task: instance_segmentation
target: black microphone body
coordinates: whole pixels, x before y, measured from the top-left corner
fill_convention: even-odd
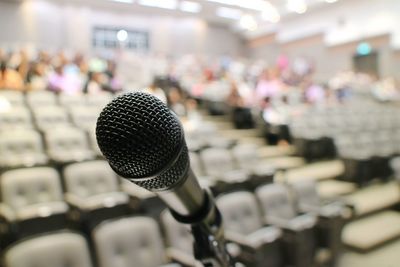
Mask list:
[[[201,188],[194,174],[190,168],[190,161],[182,127],[176,115],[171,112],[168,107],[154,96],[139,92],[125,94],[117,97],[104,108],[97,121],[96,132],[97,141],[100,149],[114,171],[122,177],[127,179],[141,187],[157,194],[167,205],[175,219],[182,223],[192,224],[192,230],[195,240],[195,257],[201,261],[206,266],[232,266],[229,256],[226,252],[224,242],[221,216],[209,191]]]

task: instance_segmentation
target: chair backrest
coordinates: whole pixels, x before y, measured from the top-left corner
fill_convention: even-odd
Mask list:
[[[88,142],[87,137],[83,131],[75,128],[69,127],[60,127],[55,129],[47,131],[45,135],[45,139],[47,147],[49,151],[58,151],[63,152],[78,151],[88,149]]]
[[[109,93],[103,92],[104,93],[93,95],[89,95],[91,94],[86,95],[86,101],[87,105],[91,106],[96,107],[100,110],[113,99],[113,95]]]
[[[90,130],[95,129],[95,124],[96,126],[97,119],[100,113],[98,108],[94,107],[86,106],[75,106],[70,108],[70,112],[73,123],[79,128]]]
[[[202,160],[204,164],[205,174],[212,176],[218,176],[222,175],[226,172],[234,169],[234,164],[233,159],[229,151],[229,150],[221,148],[209,148],[203,150],[200,155]]]
[[[190,166],[194,173],[199,176],[203,174],[203,172],[199,155],[193,152],[189,152],[190,162]]]
[[[252,193],[245,191],[235,192],[220,196],[216,201],[217,205],[220,210],[223,217],[224,226],[227,230],[239,233],[245,235],[249,234],[261,228],[262,226],[261,215],[259,209],[258,204],[255,197]]]
[[[69,125],[69,121],[68,116],[66,110],[60,107],[52,106],[38,106],[33,109],[33,113],[34,115],[35,121],[39,129],[44,131],[56,127],[64,125]]]
[[[0,134],[0,162],[2,158],[6,159],[12,156],[17,155],[31,155],[37,153],[41,153],[43,150],[43,144],[40,135],[36,131],[32,130],[15,130],[11,131],[5,131]],[[34,159],[31,160],[34,161]]]
[[[71,108],[76,107],[83,106],[86,104],[85,97],[82,95],[76,95],[64,94],[60,94],[58,98],[58,101],[62,106]]]
[[[257,146],[252,144],[239,144],[232,149],[232,152],[238,164],[241,169],[250,169],[255,166],[259,162],[259,158],[257,150]]]
[[[297,216],[296,212],[292,203],[290,199],[289,193],[287,189],[284,185],[280,184],[269,184],[260,187],[256,189],[256,195],[261,205],[264,215],[282,219],[287,220],[291,219]]]
[[[32,238],[18,243],[6,251],[4,255],[5,267],[67,267],[92,267],[89,250],[86,240],[79,234],[67,232],[62,232],[60,233],[54,233]]]
[[[300,181],[292,183],[291,186],[294,195],[296,200],[296,204],[301,208],[302,204],[303,205],[314,207],[319,207],[320,205],[320,198],[319,198],[315,181],[309,180],[302,180],[304,181]]]
[[[55,106],[56,104],[56,94],[52,92],[48,91],[35,91],[27,93],[26,98],[28,105],[32,107],[47,106]]]
[[[99,267],[157,267],[166,262],[163,245],[160,232],[157,224],[155,220],[149,217],[130,217],[102,223],[93,230],[93,236]]]
[[[3,130],[7,131],[11,129],[28,129],[32,128],[32,123],[31,116],[29,110],[23,107],[14,107],[2,112],[0,110],[0,131],[4,131]]]
[[[49,202],[62,201],[63,197],[61,184],[59,176],[55,169],[47,167],[38,167],[34,168],[27,168],[7,171],[1,175],[0,186],[2,198],[2,201],[9,206],[16,210],[23,208],[30,205]]]
[[[185,224],[181,224],[174,219],[169,211],[170,210],[166,210],[161,213],[161,219],[165,232],[166,240],[169,246],[185,253],[193,255],[193,244],[194,240],[189,226]]]
[[[11,106],[22,106],[25,104],[24,101],[24,96],[22,92],[10,90],[2,90],[0,93],[0,103],[7,103]]]
[[[114,192],[119,191],[119,187],[118,182],[116,175],[112,170],[106,161],[92,161],[86,162],[76,163],[69,165],[65,168],[63,173],[66,187],[66,191],[73,194],[83,198],[91,196],[109,192]]]

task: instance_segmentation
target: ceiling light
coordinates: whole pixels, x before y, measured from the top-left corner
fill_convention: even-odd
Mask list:
[[[182,1],[179,6],[179,8],[181,11],[193,13],[198,13],[200,12],[202,8],[201,4],[200,4],[196,2],[186,1]]]
[[[336,0],[325,0],[325,2],[329,3],[333,3],[338,1]]]
[[[217,16],[221,17],[236,20],[241,18],[242,13],[240,10],[236,9],[223,7],[218,7],[216,11]]]
[[[122,3],[132,3],[135,1],[133,0],[110,0],[110,1]]]
[[[256,30],[258,26],[256,21],[254,17],[250,15],[247,14],[242,16],[239,22],[239,26],[243,29],[247,30],[252,31]]]
[[[234,6],[242,8],[249,9],[253,10],[260,11],[262,10],[265,3],[265,0],[207,0],[210,2],[218,3],[220,4]]]
[[[176,9],[177,5],[177,0],[139,0],[139,4],[144,6],[161,8],[166,9]]]
[[[287,5],[287,9],[292,12],[297,12],[295,13],[301,14],[305,13],[307,10],[307,5],[304,0],[288,0]]]
[[[278,10],[273,5],[268,2],[265,2],[264,7],[261,13],[261,15],[262,19],[268,21],[272,23],[276,23],[279,22],[280,18],[280,15]]]
[[[128,36],[128,32],[125,30],[119,30],[117,33],[117,39],[121,42],[123,42],[127,40]]]

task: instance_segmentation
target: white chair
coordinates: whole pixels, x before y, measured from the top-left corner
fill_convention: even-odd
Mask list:
[[[90,257],[90,253],[88,245],[84,237],[79,234],[70,232],[59,232],[31,238],[17,243],[4,252],[4,261],[5,267],[38,267],[36,266],[47,267],[65,266],[72,267],[93,267]]]
[[[257,202],[255,197],[252,193],[244,191],[241,191],[218,196],[216,203],[222,213],[226,239],[240,246],[242,251],[237,257],[247,266],[281,266],[282,262],[282,256],[279,247],[279,240],[281,237],[281,232],[278,228],[271,226],[264,226]]]
[[[17,129],[31,129],[33,128],[31,115],[29,111],[29,110],[24,107],[18,106],[11,108],[4,111],[0,111],[0,131],[7,131]]]
[[[71,164],[64,168],[63,173],[66,189],[66,201],[82,210],[87,211],[103,208],[111,208],[120,205],[127,205],[129,200],[128,195],[120,191],[120,188],[116,174],[112,170],[106,161],[90,161]]]
[[[49,161],[47,157],[43,151],[43,144],[40,135],[36,131],[32,130],[14,130],[12,131],[5,131],[0,134],[0,168],[28,167],[45,164]]]
[[[4,90],[0,91],[0,102],[3,106],[4,105],[11,107],[18,106],[23,106],[25,105],[24,96],[22,92],[11,90]]]
[[[283,229],[284,233],[285,250],[290,256],[286,259],[290,260],[289,263],[295,266],[307,267],[311,265],[314,260],[314,256],[316,252],[315,227],[317,222],[316,216],[308,213],[304,214],[298,214],[290,197],[288,189],[283,184],[268,184],[260,187],[256,189],[256,194],[261,206],[264,216],[265,222],[274,225]]]
[[[54,106],[56,105],[56,94],[52,92],[48,91],[35,91],[27,93],[26,98],[27,103],[30,107],[35,108],[33,107]]]
[[[100,113],[98,109],[99,108],[87,106],[74,106],[70,108],[70,113],[72,121],[76,127],[89,131],[94,131],[94,130],[96,126],[97,119]]]
[[[45,135],[45,139],[47,147],[47,151],[50,159],[58,163],[64,163],[77,162],[94,159],[94,153],[90,150],[86,134],[81,130],[75,128],[69,127],[60,127],[55,129],[47,131]]]
[[[2,201],[1,208],[3,217],[9,222],[29,220],[34,218],[47,217],[57,214],[65,214],[68,210],[68,206],[63,200],[62,190],[60,178],[56,170],[48,167],[37,167],[33,168],[28,168],[12,170],[6,172],[1,175],[0,186]]]
[[[65,109],[60,107],[54,106],[38,106],[33,108],[33,113],[36,124],[38,129],[41,131],[46,132],[44,131],[55,129],[53,128],[64,127],[70,125],[70,121],[69,120],[68,115]]]
[[[165,253],[160,231],[155,220],[149,217],[129,217],[106,222],[101,224],[95,228],[92,234],[95,247],[98,265],[100,267],[138,267],[179,266],[181,265],[169,264]]]

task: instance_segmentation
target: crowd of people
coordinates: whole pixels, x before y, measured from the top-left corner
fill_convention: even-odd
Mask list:
[[[89,58],[79,54],[69,57],[62,52],[56,53],[52,55],[45,51],[40,51],[33,55],[28,54],[25,50],[16,51],[6,53],[0,49],[0,89],[27,91],[48,90],[59,93],[73,94],[80,93],[86,93],[91,94],[105,91],[116,92],[122,90],[122,85],[116,74],[116,63],[112,60],[108,60],[97,57]]]
[[[61,52],[51,53],[44,51],[32,53],[22,50],[7,52],[0,49],[0,89],[26,91],[49,90],[57,93],[74,94],[95,94],[103,91],[114,92],[143,90],[155,95],[170,106],[178,115],[186,115],[188,107],[193,107],[193,99],[226,103],[243,116],[249,109],[261,113],[265,121],[273,123],[284,123],[287,115],[287,108],[300,104],[323,105],[340,102],[350,97],[357,88],[384,100],[399,99],[399,92],[392,78],[375,82],[368,75],[349,72],[341,72],[324,83],[317,82],[313,79],[316,66],[304,57],[291,60],[283,55],[278,56],[276,62],[268,63],[262,60],[254,60],[228,57],[210,58],[188,55],[173,59],[164,55],[144,56],[131,56],[127,54],[111,57],[88,56],[79,53],[71,54]],[[133,77],[137,84],[128,83]],[[252,127],[250,122],[246,127]]]

